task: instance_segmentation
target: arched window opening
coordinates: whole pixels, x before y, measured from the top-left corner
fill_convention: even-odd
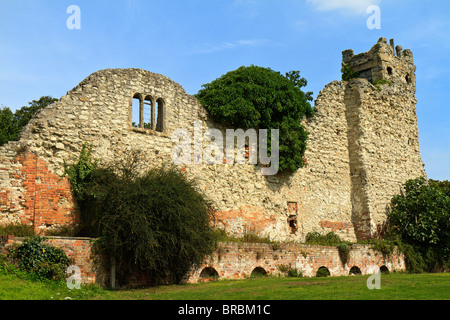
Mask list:
[[[152,122],[153,109],[153,105],[152,98],[149,96],[147,96],[144,101],[143,106],[143,118],[144,116],[143,124],[143,128],[148,129],[152,129],[152,125],[153,121]]]
[[[133,96],[132,103],[132,118],[131,123],[132,121],[132,126],[138,128],[140,127],[141,119],[140,120],[141,110],[141,104],[142,98],[140,94],[138,93],[137,93]]]
[[[138,128],[145,129],[155,130],[160,132],[164,132],[165,128],[164,120],[165,112],[165,101],[161,98],[155,101],[152,96],[148,95],[144,97],[139,93],[135,93],[132,98],[131,115],[131,121],[132,127]]]
[[[393,74],[393,70],[392,67],[387,67],[387,69],[388,75],[392,75]]]
[[[164,102],[161,98],[157,100],[156,104],[155,113],[155,117],[156,121],[155,130],[159,132],[163,132],[164,130]]]
[[[217,279],[219,276],[218,272],[213,268],[211,267],[205,267],[201,272],[199,278],[204,280],[205,279]]]
[[[359,267],[355,266],[354,266],[350,269],[349,274],[350,275],[361,275],[362,273]]]
[[[405,79],[408,84],[412,83],[411,82],[411,78],[409,74],[405,76]]]
[[[380,267],[380,272],[383,274],[389,274],[390,272],[388,268],[384,265]]]
[[[251,276],[252,277],[263,277],[268,275],[267,271],[263,268],[261,267],[257,267],[252,271]]]
[[[316,273],[316,277],[327,277],[331,275],[329,271],[326,267],[323,266],[319,268]]]

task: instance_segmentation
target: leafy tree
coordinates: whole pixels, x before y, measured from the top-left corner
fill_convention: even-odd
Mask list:
[[[435,185],[440,188],[444,192],[446,196],[450,197],[450,181],[446,180],[442,181],[434,180],[430,179],[429,182],[431,184]]]
[[[212,227],[213,211],[211,205],[202,194],[197,191],[195,183],[187,178],[174,167],[164,167],[148,170],[141,170],[139,166],[139,152],[134,152],[124,161],[105,166],[92,167],[88,170],[72,169],[71,172],[90,172],[83,175],[68,175],[72,183],[83,188],[76,193],[81,215],[81,231],[79,235],[99,238],[96,247],[101,253],[114,258],[117,264],[118,279],[125,285],[130,274],[145,274],[156,284],[162,282],[179,283],[191,268],[199,266],[204,261],[205,257],[214,251],[216,240],[216,233]],[[86,163],[96,163],[86,151],[78,163],[73,163],[72,168],[81,165],[86,169]]]
[[[17,122],[17,125],[21,131],[28,123],[37,112],[42,109],[59,100],[50,96],[43,96],[38,100],[34,100],[28,103],[29,105],[23,107],[15,112],[15,118]]]
[[[17,140],[19,132],[13,112],[7,107],[2,107],[0,110],[0,147],[8,142]]]
[[[303,155],[305,151],[308,134],[300,122],[304,116],[313,117],[313,109],[308,101],[312,101],[311,92],[304,93],[301,88],[307,85],[306,79],[300,77],[299,71],[291,71],[284,76],[280,73],[270,69],[251,65],[247,67],[241,67],[224,75],[208,84],[204,84],[196,96],[215,119],[222,124],[237,128],[247,129],[251,128],[269,129],[269,148],[270,152],[270,129],[280,129],[280,167],[281,171],[295,172],[299,168],[304,166]]]
[[[415,259],[418,262],[422,262],[422,266],[429,271],[433,270],[448,263],[450,256],[450,197],[448,194],[448,189],[443,188],[449,184],[432,181],[427,181],[425,178],[421,177],[416,179],[410,180],[405,183],[404,193],[393,197],[392,202],[392,210],[387,219],[388,232],[388,236],[392,237],[399,236],[401,241],[411,246],[408,250],[420,256]]]
[[[2,107],[0,110],[0,147],[10,141],[17,141],[20,133],[23,129],[37,112],[58,100],[49,96],[44,96],[37,100],[30,101],[28,106],[25,106],[18,110],[14,113],[7,107]]]

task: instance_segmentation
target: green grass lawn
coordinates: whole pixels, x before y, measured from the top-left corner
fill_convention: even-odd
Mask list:
[[[324,299],[329,300],[450,300],[450,274],[446,273],[439,274],[397,274],[381,275],[381,289],[368,290],[366,283],[369,276],[359,276],[316,278],[284,278],[272,277],[248,279],[244,280],[220,281],[190,285],[177,285],[129,290],[104,290],[96,286],[89,286],[83,287],[79,290],[68,290],[64,283],[44,283],[18,279],[17,276],[0,274],[0,300],[62,300],[70,298],[72,300],[320,300]]]

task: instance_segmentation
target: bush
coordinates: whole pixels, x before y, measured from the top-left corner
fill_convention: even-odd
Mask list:
[[[13,235],[17,237],[30,237],[34,235],[34,228],[32,225],[18,224],[8,224],[10,225],[5,225],[0,227],[0,236],[3,235]]]
[[[339,244],[343,242],[338,235],[337,235],[333,232],[331,232],[327,233],[329,234],[323,235],[317,232],[311,232],[306,235],[305,242],[308,244],[312,244],[328,246],[334,246]]]
[[[296,268],[292,268],[288,270],[287,275],[289,277],[303,277],[303,275],[302,271]]]
[[[344,81],[348,81],[359,76],[359,74],[358,72],[354,72],[352,68],[347,64],[342,64],[342,70],[341,68],[342,76],[342,80]]]
[[[35,236],[26,239],[23,244],[10,250],[9,256],[17,265],[20,270],[25,271],[36,277],[36,279],[62,280],[66,279],[66,271],[72,262],[67,256],[63,250],[49,245],[44,244],[45,238]]]
[[[291,71],[284,76],[268,68],[253,66],[242,67],[228,73],[208,84],[204,84],[196,96],[217,122],[235,128],[250,129],[268,129],[268,149],[270,153],[270,129],[280,129],[279,146],[279,171],[294,172],[305,165],[303,157],[305,151],[308,134],[301,124],[301,119],[305,116],[309,117],[313,116],[313,109],[308,101],[312,100],[311,92],[304,93],[301,88],[307,84],[306,80],[300,77],[299,71]]]
[[[344,241],[337,235],[333,232],[329,232],[328,234],[324,235],[317,232],[311,232],[306,235],[305,241],[307,244],[311,244],[327,246],[335,246],[338,250],[341,261],[344,266],[348,260],[350,252],[351,247],[349,242]]]
[[[404,193],[393,197],[392,202],[392,209],[387,218],[387,237],[393,239],[397,237],[399,242],[403,243],[403,249],[407,253],[410,269],[416,272],[421,270],[428,271],[433,271],[444,268],[448,265],[450,258],[450,197],[446,188],[448,186],[445,182],[441,183],[433,180],[429,181],[422,177],[405,182]]]
[[[139,167],[140,152],[133,152],[125,161],[94,169],[80,181],[75,182],[84,188],[77,193],[83,195],[77,199],[81,212],[81,222],[80,235],[97,237],[96,247],[98,251],[116,260],[119,281],[126,282],[125,278],[120,279],[120,275],[126,275],[131,273],[144,274],[155,284],[163,282],[179,283],[190,269],[198,266],[204,261],[205,257],[214,251],[216,235],[212,227],[213,213],[211,203],[197,190],[195,182],[188,179],[172,165],[142,171]],[[80,162],[71,165],[79,166]]]

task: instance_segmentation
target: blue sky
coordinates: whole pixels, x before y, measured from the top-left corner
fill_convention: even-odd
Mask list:
[[[44,95],[59,98],[93,72],[106,68],[140,68],[165,75],[182,85],[189,94],[196,94],[201,86],[240,66],[254,64],[285,73],[291,70],[299,70],[308,81],[307,91],[313,91],[315,97],[326,84],[334,80],[340,80],[340,70],[343,50],[354,49],[356,54],[369,50],[379,37],[394,38],[395,43],[413,51],[417,72],[417,110],[422,157],[429,179],[450,180],[450,27],[450,0],[419,1],[409,0],[116,0],[112,1],[94,0],[0,0],[0,104],[15,110]],[[371,15],[366,9],[371,5],[378,5],[381,11],[381,29],[369,29],[366,22]],[[66,11],[71,4],[80,7],[80,29],[68,29],[66,22],[71,15]]]

